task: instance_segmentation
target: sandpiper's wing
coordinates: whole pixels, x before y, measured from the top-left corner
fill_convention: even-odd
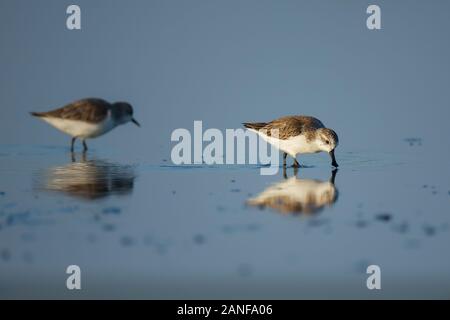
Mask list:
[[[298,136],[306,131],[321,128],[325,128],[322,122],[316,118],[308,116],[286,116],[272,121],[268,123],[244,123],[244,127],[258,131],[263,130],[266,135],[271,136],[271,130],[278,130],[278,134],[280,139],[284,140],[294,136]]]
[[[90,98],[76,101],[65,106],[57,109],[46,112],[32,112],[31,114],[35,116],[42,117],[51,117],[64,119],[71,120],[83,121],[93,123],[97,123],[103,121],[107,116],[110,108],[110,104],[106,101],[102,99]]]

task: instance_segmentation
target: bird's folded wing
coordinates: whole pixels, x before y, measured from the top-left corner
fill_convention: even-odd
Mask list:
[[[259,130],[263,130],[267,131],[267,135],[272,136],[276,135],[278,130],[278,138],[284,140],[303,134],[312,130],[324,127],[323,123],[319,120],[313,117],[303,116],[289,116],[287,117],[280,118],[270,122]]]
[[[82,121],[93,123],[97,123],[103,121],[107,117],[110,106],[108,102],[100,99],[83,99],[67,105],[61,108],[47,112],[43,116],[51,117],[55,117],[63,119],[71,120]]]

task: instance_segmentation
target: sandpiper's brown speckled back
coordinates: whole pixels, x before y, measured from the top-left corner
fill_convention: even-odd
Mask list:
[[[63,107],[53,110],[46,112],[31,112],[32,116],[43,117],[51,117],[64,119],[71,120],[82,121],[92,123],[97,123],[103,121],[107,116],[108,112],[111,108],[111,104],[103,99],[93,98],[88,98],[86,99],[78,100]]]
[[[267,135],[270,136],[271,134],[271,130],[278,130],[279,138],[285,140],[291,137],[301,135],[299,134],[304,134],[308,135],[307,132],[314,132],[314,130],[325,127],[321,121],[316,118],[308,116],[285,116],[272,121],[268,123],[244,123],[243,125],[247,128],[253,129],[258,131],[261,130],[265,130]]]

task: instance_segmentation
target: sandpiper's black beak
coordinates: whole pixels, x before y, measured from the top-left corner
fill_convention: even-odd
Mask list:
[[[140,125],[138,121],[133,118],[132,119],[131,121],[136,125],[139,127],[140,127]]]
[[[329,153],[331,157],[332,161],[332,166],[333,166],[337,168],[339,166],[337,162],[336,161],[335,155],[334,153],[334,149],[329,152]]]

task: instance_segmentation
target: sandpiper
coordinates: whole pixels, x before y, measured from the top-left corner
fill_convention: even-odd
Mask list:
[[[269,143],[277,147],[284,152],[283,157],[283,166],[286,166],[286,158],[288,154],[294,158],[294,162],[293,167],[298,167],[300,166],[296,158],[297,154],[317,153],[322,151],[330,153],[332,161],[332,166],[338,167],[335,157],[334,151],[339,142],[337,134],[333,130],[326,128],[321,121],[313,117],[307,116],[285,116],[267,123],[242,123],[245,127],[256,133]]]
[[[71,145],[71,151],[74,152],[74,143],[77,138],[81,139],[83,143],[83,150],[87,151],[86,139],[91,139],[103,135],[119,125],[124,124],[130,121],[139,126],[141,125],[133,118],[133,108],[128,102],[122,102],[110,103],[102,99],[94,98],[88,98],[79,100],[57,109],[46,112],[31,112],[32,115],[40,118],[61,131],[72,136]]]

